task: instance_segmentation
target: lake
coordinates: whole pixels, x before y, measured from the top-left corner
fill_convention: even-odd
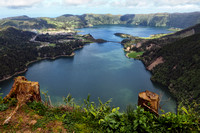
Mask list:
[[[94,43],[85,45],[84,48],[75,51],[75,56],[70,58],[65,57],[54,60],[43,60],[32,64],[28,67],[28,71],[21,75],[25,76],[28,80],[35,81],[39,82],[41,91],[48,91],[48,95],[49,94],[54,105],[58,105],[62,103],[64,97],[65,97],[70,93],[74,97],[76,102],[80,104],[83,103],[83,99],[86,99],[89,93],[91,96],[91,101],[98,102],[98,97],[104,102],[112,98],[112,102],[111,105],[116,107],[120,106],[121,110],[125,110],[126,106],[130,104],[137,105],[138,93],[147,90],[152,91],[162,96],[161,101],[162,108],[167,112],[168,111],[175,112],[176,108],[176,102],[171,96],[167,89],[151,82],[150,78],[152,74],[146,70],[142,62],[138,60],[130,59],[126,57],[121,44],[112,42],[100,43],[102,44]],[[80,31],[79,34],[86,34],[90,33],[93,37],[98,38],[104,39],[110,41],[114,41],[119,42],[123,39],[114,35],[115,32],[130,34],[135,36],[146,37],[152,34],[165,33],[170,33],[166,28],[146,27],[142,27],[126,25],[102,25],[100,26],[95,26],[90,28],[78,29]],[[4,93],[4,97],[9,92],[12,86],[13,82],[13,78],[6,81],[0,83],[0,92]]]

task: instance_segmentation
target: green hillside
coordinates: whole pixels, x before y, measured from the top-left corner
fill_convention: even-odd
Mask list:
[[[136,42],[136,47],[132,47],[131,51],[145,51],[140,58],[148,69],[152,72],[153,75],[151,79],[154,81],[169,87],[170,92],[174,95],[177,99],[179,103],[184,101],[184,102],[189,100],[191,102],[195,100],[200,104],[200,77],[199,79],[200,73],[200,24],[193,26],[178,32],[155,39],[133,39],[126,42],[124,39],[125,46],[132,41],[132,42]],[[162,61],[153,67],[156,62],[159,62],[160,58]],[[137,47],[137,43],[142,43],[141,45]],[[128,46],[133,45],[132,43]]]
[[[99,39],[95,39],[90,35],[77,35],[73,34],[59,35],[51,35],[47,34],[43,35],[38,35],[32,32],[27,31],[23,31],[12,27],[1,29],[0,32],[0,80],[4,80],[11,77],[12,75],[21,73],[22,72],[26,71],[28,63],[29,64],[35,61],[48,58],[53,59],[60,56],[73,56],[73,52],[75,49],[83,47],[84,44],[92,42],[105,42],[105,40]]]
[[[0,27],[4,27],[13,26],[20,29],[35,29],[50,28],[56,28],[56,26],[48,23],[47,22],[46,20],[39,18],[30,18],[27,16],[18,16],[20,17],[16,17],[1,19],[0,22]]]
[[[164,46],[160,49],[153,53],[150,58],[152,57],[155,59],[159,57],[163,57],[164,59],[164,63],[157,66],[152,70],[153,76],[152,75],[152,80],[160,83],[169,87],[170,90],[178,100],[180,102],[186,100],[184,99],[191,100],[197,100],[200,104],[200,50],[200,34],[196,34],[191,36],[172,43]],[[149,56],[148,54],[144,54],[144,60]]]
[[[20,16],[16,17],[6,18],[0,20],[0,27],[13,26],[22,29],[70,29],[88,27],[96,25],[111,24],[129,24],[143,26],[165,27],[176,28],[184,28],[200,23],[200,12],[194,12],[190,13],[167,13],[145,14],[132,14],[122,15],[100,14],[91,14],[75,15],[67,14],[54,18],[40,17],[42,18],[31,18],[27,16]]]
[[[200,103],[200,77],[199,79],[200,73],[200,24],[198,24],[172,34],[163,34],[153,35],[150,37],[145,38],[135,37],[127,34],[115,33],[121,37],[127,37],[120,43],[122,43],[126,52],[128,57],[132,58],[141,59],[145,65],[148,70],[152,72],[153,76],[151,78],[152,81],[159,83],[168,87],[170,92],[172,93],[179,103],[183,102],[185,103],[189,102],[190,103],[194,102]]]

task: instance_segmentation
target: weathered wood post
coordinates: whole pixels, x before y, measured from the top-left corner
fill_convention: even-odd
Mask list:
[[[153,92],[151,92],[147,90],[144,92],[139,93],[138,98],[138,106],[144,107],[143,108],[147,111],[149,111],[157,115],[158,115],[159,99],[160,101],[159,96],[159,95]]]

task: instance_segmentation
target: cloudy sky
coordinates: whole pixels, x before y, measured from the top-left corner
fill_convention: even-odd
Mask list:
[[[15,16],[23,15],[27,15],[31,17],[39,17],[43,16],[48,17],[56,17],[65,14],[82,14],[87,13],[106,14],[110,13],[111,14],[144,14],[149,13],[168,12],[172,13],[173,12],[187,12],[200,11],[200,0],[0,0],[0,18]]]

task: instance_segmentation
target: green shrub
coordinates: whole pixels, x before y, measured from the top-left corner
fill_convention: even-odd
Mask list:
[[[44,103],[34,101],[29,103],[28,102],[28,106],[36,112],[34,113],[40,114],[38,115],[44,116],[46,112],[48,109],[48,107],[43,104]]]
[[[121,113],[117,110],[119,110],[119,107],[117,108],[112,109],[112,112],[108,114],[102,119],[99,120],[99,124],[100,124],[103,130],[103,131],[110,132],[126,132],[126,118],[123,116],[126,114],[122,113]]]
[[[108,114],[111,112],[111,108],[109,104],[110,104],[111,100],[111,99],[106,102],[103,104],[101,100],[99,99],[101,98],[98,98],[99,102],[99,106],[97,106],[93,103],[95,102],[90,102],[90,95],[88,95],[87,100],[84,100],[85,106],[87,107],[83,108],[86,114],[86,116],[83,116],[83,118],[85,121],[98,123],[99,120],[103,118]]]
[[[1,103],[0,106],[0,111],[4,111],[4,110],[8,109],[9,105],[8,107],[8,104]]]

